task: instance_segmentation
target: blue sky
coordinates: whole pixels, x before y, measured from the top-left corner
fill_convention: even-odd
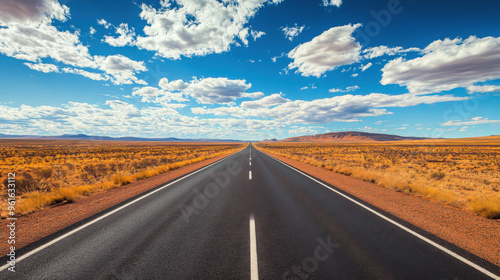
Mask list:
[[[225,138],[259,140],[349,130],[429,137],[461,137],[498,135],[500,126],[500,1],[434,1],[386,0],[382,1],[330,0],[250,0],[105,1],[7,0],[0,3],[0,126],[4,134],[54,135],[83,133],[93,135],[196,138]]]

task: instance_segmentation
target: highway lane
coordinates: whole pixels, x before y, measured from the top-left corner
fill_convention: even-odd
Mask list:
[[[91,219],[69,228],[48,238],[53,240],[75,231],[71,234],[17,263],[15,273],[0,271],[0,279],[493,279],[482,272],[362,207],[319,183],[290,168],[253,148],[249,148],[172,183],[157,188],[129,202],[98,215],[99,220]],[[498,268],[453,247],[455,251],[492,272],[498,274]],[[18,254],[23,255],[46,244],[47,240],[19,250]],[[419,231],[423,235],[449,247],[445,243],[430,235]]]

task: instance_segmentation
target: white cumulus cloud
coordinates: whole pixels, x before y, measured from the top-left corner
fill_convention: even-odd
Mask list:
[[[350,86],[345,89],[335,88],[330,89],[329,92],[333,93],[340,92],[349,92],[354,91],[360,88],[360,87],[356,85],[354,86]]]
[[[349,94],[345,95],[308,101],[302,100],[287,100],[279,99],[283,103],[272,107],[268,106],[241,106],[226,106],[210,109],[198,107],[192,108],[191,111],[196,114],[212,114],[218,116],[230,115],[236,117],[252,117],[268,119],[289,124],[314,124],[334,122],[347,122],[360,121],[363,117],[380,116],[392,113],[384,108],[393,107],[403,107],[416,106],[422,104],[431,104],[441,102],[465,100],[467,98],[448,95],[417,95],[409,94],[392,95],[376,93],[365,95],[353,95]],[[260,101],[268,97],[265,97],[260,100],[256,100],[254,104],[269,104],[268,100]]]
[[[204,78],[202,79],[193,79],[183,91],[185,93],[196,99],[200,103],[206,104],[223,103],[229,103],[236,99],[244,97],[253,98],[258,98],[264,94],[260,92],[249,93],[245,92],[252,86],[244,80],[239,79],[237,80],[231,80],[227,78]]]
[[[366,65],[362,65],[361,67],[361,71],[363,72],[369,68],[373,65],[371,62],[367,63]]]
[[[112,26],[112,24],[107,22],[105,19],[99,19],[101,20],[97,20],[97,23],[102,26],[103,26],[107,29],[111,28]]]
[[[383,72],[381,82],[383,85],[392,84],[397,84],[401,86],[406,86],[411,93],[419,94],[434,93],[451,90],[455,88],[470,86],[477,82],[500,79],[500,37],[488,37],[480,38],[471,36],[465,40],[459,39],[447,39],[434,41],[423,50],[424,56],[407,61],[402,58],[398,58],[387,63],[382,70]]]
[[[30,63],[23,63],[31,69],[45,73],[55,72],[59,72],[59,68],[55,65],[51,64],[37,63],[36,64]]]
[[[142,3],[140,17],[148,22],[144,29],[145,36],[138,36],[136,45],[140,48],[155,51],[160,56],[172,59],[179,59],[183,56],[187,57],[207,55],[213,53],[220,53],[228,51],[233,44],[238,44],[237,37],[243,45],[247,45],[249,35],[256,39],[265,33],[251,30],[246,25],[259,9],[268,3],[279,3],[283,0],[222,1],[212,0],[173,0],[169,1],[161,1],[161,7],[157,9]]]
[[[469,120],[451,120],[446,122],[441,125],[444,126],[463,126],[476,125],[485,124],[500,123],[500,120],[489,120],[488,118],[480,117],[475,117]]]
[[[291,41],[300,34],[304,30],[305,26],[306,25],[298,26],[298,24],[296,22],[295,25],[291,27],[286,26],[281,28],[286,38]]]
[[[135,75],[136,73],[141,72],[147,71],[144,62],[131,60],[131,59],[122,55],[111,55],[109,56],[95,56],[94,60],[96,63],[98,68],[110,75],[113,76],[112,82],[115,84],[129,84],[133,83],[142,84],[146,84],[146,82],[137,78]]]
[[[66,67],[61,70],[66,73],[70,73],[83,76],[84,77],[94,80],[99,81],[110,80],[110,77],[108,76],[103,75],[100,73],[90,72],[85,70],[74,68],[68,67]]]
[[[142,97],[142,102],[163,104],[161,105],[165,106],[172,103],[170,101],[182,102],[187,100],[182,92],[173,92],[167,91],[153,87],[149,86],[135,90],[132,94],[134,96],[138,96]],[[183,104],[180,104],[176,106],[181,107],[187,106]]]
[[[115,27],[115,32],[120,36],[116,37],[108,36],[104,36],[104,37],[103,41],[107,43],[112,46],[118,47],[122,47],[128,45],[133,45],[134,43],[135,31],[133,27],[131,28],[130,29],[127,23],[121,23],[119,26]]]
[[[61,21],[66,21],[69,16],[69,9],[66,5],[62,5],[56,0],[2,0],[0,3],[0,25],[6,26],[10,23],[34,23],[47,22],[48,20],[55,19]]]
[[[185,89],[189,84],[180,79],[173,81],[169,82],[167,78],[162,78],[159,83],[159,85],[162,89],[166,90],[175,91],[181,91]]]
[[[401,47],[390,47],[382,45],[383,46],[378,46],[370,48],[368,48],[363,50],[364,58],[371,59],[382,56],[386,55],[391,56],[401,53],[412,52],[417,52],[422,51],[418,48],[411,48],[405,49]]]
[[[145,87],[135,92],[134,95],[139,95],[147,98],[160,95],[177,94],[180,96],[190,97],[194,99],[199,103],[206,104],[213,104],[218,103],[222,104],[226,103],[230,103],[239,98],[258,98],[264,95],[262,92],[247,92],[247,90],[251,88],[251,84],[246,82],[244,79],[229,79],[225,77],[214,78],[208,77],[210,78],[193,78],[189,83],[179,79],[179,80],[170,81],[166,78],[162,78],[159,83],[160,89],[152,87]]]
[[[289,64],[288,68],[293,69],[297,68],[297,72],[301,73],[304,76],[312,76],[319,77],[326,72],[343,65],[348,65],[359,61],[361,46],[351,34],[362,24],[349,25],[334,27],[324,32],[310,41],[302,44],[298,46],[288,53],[288,57],[294,60]]]
[[[291,100],[284,98],[282,93],[277,93],[262,98],[258,100],[250,101],[245,101],[241,103],[241,107],[244,108],[256,109],[257,108],[265,108],[270,107],[288,102]]]
[[[468,93],[483,93],[496,92],[500,92],[500,86],[496,85],[483,85],[479,86],[475,85],[470,85],[472,86],[468,86],[467,89]]]
[[[251,30],[250,34],[254,40],[255,41],[259,38],[265,35],[266,33],[262,31],[259,31]]]
[[[115,84],[129,84],[133,83],[144,84],[145,82],[136,77],[136,73],[147,71],[144,62],[134,61],[122,55],[98,56],[91,56],[88,47],[82,44],[79,37],[79,32],[62,31],[51,24],[53,19],[64,21],[69,17],[69,8],[53,0],[23,0],[21,1],[3,1],[0,5],[1,10],[0,17],[0,42],[0,53],[21,60],[32,62],[24,64],[34,70],[45,72],[56,72],[56,65],[51,66],[43,62],[44,59],[54,60],[59,63],[65,64],[65,68],[72,69],[61,72],[78,74],[96,80],[111,80]],[[87,71],[79,68],[89,68],[104,71],[104,73],[94,75]]]
[[[340,7],[341,3],[342,5],[342,0],[322,0],[322,5],[326,7],[327,6],[333,6]]]

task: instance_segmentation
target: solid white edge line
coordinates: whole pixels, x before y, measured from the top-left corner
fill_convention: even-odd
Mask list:
[[[249,171],[249,180],[252,180],[252,171]]]
[[[313,177],[273,157],[268,155],[271,158],[279,162],[293,170],[316,182],[330,190],[345,198],[378,216],[383,219],[393,224],[409,233],[433,246],[468,265],[474,268],[484,274],[496,280],[500,280],[500,276],[496,275],[495,274],[465,258],[442,246],[437,243],[402,225],[397,222],[374,210],[340,192],[327,185]]]
[[[255,224],[255,220],[253,214],[250,217],[249,225],[250,227],[250,266],[251,280],[257,280],[259,279],[258,272],[258,268],[257,247],[256,239]]]
[[[32,250],[16,259],[16,264],[23,260],[40,251],[65,238],[93,224],[121,210],[149,196],[172,185],[201,171],[214,165],[230,158],[236,155],[241,152],[241,151],[234,154],[219,160],[197,170],[196,170],[189,174],[164,185],[155,190],[140,197],[126,204],[91,221],[51,241],[37,248]],[[0,267],[0,272],[11,266],[8,263]]]

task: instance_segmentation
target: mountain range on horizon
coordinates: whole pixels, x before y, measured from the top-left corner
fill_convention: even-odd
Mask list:
[[[340,142],[363,141],[373,141],[377,142],[392,141],[415,140],[446,139],[448,138],[410,137],[412,136],[404,136],[389,134],[374,133],[355,131],[345,131],[343,132],[330,132],[322,134],[297,136],[279,140],[275,138],[263,140],[260,141],[265,142]],[[66,134],[55,136],[25,135],[10,135],[0,133],[0,139],[20,139],[43,140],[72,140],[105,141],[139,141],[162,142],[249,142],[244,140],[226,139],[196,139],[168,137],[158,138],[136,137],[129,136],[121,137],[100,136],[96,135],[76,134]],[[490,135],[492,136],[476,137],[471,137],[470,139],[489,137],[500,137],[499,135]]]
[[[163,142],[242,142],[241,140],[227,139],[185,139],[172,137],[160,138],[133,137],[129,136],[121,137],[99,136],[95,135],[77,134],[66,134],[55,136],[26,135],[9,135],[0,133],[0,139],[29,139],[52,140],[79,140],[102,141],[140,141]]]
[[[345,131],[343,132],[332,132],[321,134],[300,136],[287,138],[282,140],[270,139],[272,140],[266,140],[264,141],[295,142],[338,142],[361,141],[376,141],[380,142],[389,141],[420,140],[427,140],[438,139],[443,140],[451,138],[442,138],[420,137],[402,136],[390,134],[372,133],[367,132],[351,131]],[[483,136],[463,138],[453,138],[456,139],[467,139],[471,140],[476,139],[496,139],[500,138],[500,135],[491,135],[489,136]]]
[[[432,139],[425,137],[408,137],[396,135],[364,132],[354,131],[347,131],[343,132],[332,132],[321,134],[300,136],[287,138],[280,141],[285,142],[312,142],[349,141],[392,141],[413,140],[417,140]]]

